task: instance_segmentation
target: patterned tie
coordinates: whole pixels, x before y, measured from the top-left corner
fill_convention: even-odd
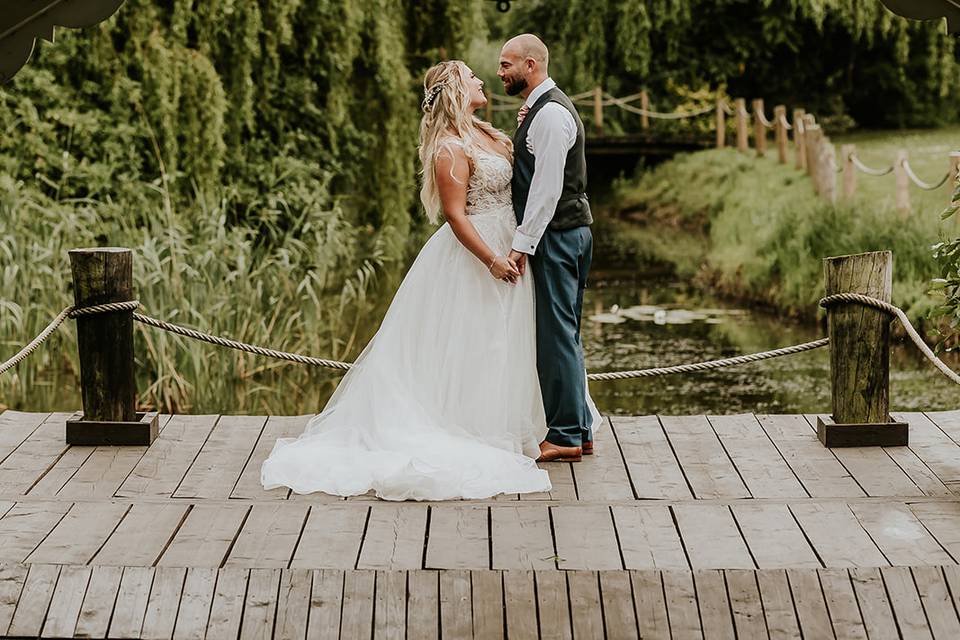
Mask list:
[[[519,127],[523,122],[526,116],[529,111],[529,105],[524,104],[517,114],[517,126]]]

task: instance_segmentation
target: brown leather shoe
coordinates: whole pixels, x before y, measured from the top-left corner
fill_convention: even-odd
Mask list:
[[[593,441],[586,441],[582,443],[582,455],[593,455]]]
[[[550,462],[554,461],[569,462],[579,462],[582,458],[582,447],[564,447],[552,444],[547,441],[543,441],[540,445],[541,454],[536,462]]]

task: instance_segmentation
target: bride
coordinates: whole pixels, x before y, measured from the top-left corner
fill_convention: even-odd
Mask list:
[[[480,499],[499,494],[550,491],[549,473],[538,468],[539,444],[547,430],[537,374],[533,283],[529,272],[521,276],[516,264],[507,258],[517,224],[511,202],[512,146],[509,137],[473,114],[486,103],[482,81],[461,61],[446,61],[431,67],[425,75],[419,152],[423,175],[422,201],[431,222],[447,219],[425,244],[398,289],[380,327],[341,382],[322,412],[310,420],[300,437],[278,439],[260,471],[264,489],[286,486],[298,494],[319,491],[344,497],[372,492],[387,500]]]

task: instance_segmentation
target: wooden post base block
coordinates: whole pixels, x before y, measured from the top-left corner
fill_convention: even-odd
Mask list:
[[[825,447],[886,446],[908,446],[909,427],[908,423],[891,421],[884,423],[849,424],[840,424],[818,418],[817,423],[817,430],[818,438]]]
[[[78,412],[66,421],[66,444],[94,446],[101,445],[129,445],[150,446],[158,436],[158,412],[136,412],[137,421],[119,421],[113,422],[84,420],[84,413]]]

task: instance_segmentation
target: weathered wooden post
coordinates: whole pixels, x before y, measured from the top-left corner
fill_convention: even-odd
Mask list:
[[[857,170],[852,159],[856,149],[854,144],[844,144],[841,148],[841,158],[843,165],[843,200],[851,200],[855,195],[857,184]]]
[[[645,130],[649,129],[649,117],[647,111],[649,111],[649,96],[647,90],[645,89],[640,91],[640,107],[645,112],[641,114],[641,128]]]
[[[805,113],[803,117],[804,131],[804,140],[805,166],[808,174],[812,176],[815,174],[816,167],[813,161],[815,157],[814,151],[816,146],[818,126],[813,115]]]
[[[788,132],[786,126],[786,107],[783,105],[775,105],[774,110],[775,139],[778,151],[778,162],[781,164],[787,164],[787,152]]]
[[[820,161],[820,170],[821,195],[828,203],[835,203],[836,199],[837,167],[835,147],[825,135],[821,140]]]
[[[755,147],[757,157],[761,157],[765,156],[767,138],[765,121],[764,106],[763,99],[753,99],[752,103],[754,126]]]
[[[76,319],[80,366],[83,412],[76,414],[66,422],[66,443],[72,445],[150,445],[156,437],[158,430],[157,412],[137,413],[136,408],[136,395],[133,338],[133,312],[128,310],[81,316]],[[74,287],[75,305],[79,308],[133,300],[133,258],[130,249],[114,248],[89,248],[69,251]]]
[[[599,136],[603,134],[603,116],[602,93],[602,89],[599,85],[594,88],[594,123],[596,132]]]
[[[491,93],[488,89],[484,89],[485,97],[486,97],[485,116],[486,121],[492,123],[493,117],[493,105]]]
[[[837,303],[827,307],[827,323],[830,353],[831,389],[833,413],[830,420],[818,419],[818,438],[827,447],[852,446],[907,446],[909,425],[892,421],[889,415],[889,345],[891,316],[880,310],[855,303]],[[826,258],[824,262],[825,292],[827,296],[839,293],[858,293],[890,302],[892,290],[892,254],[889,250],[854,255]]]
[[[716,117],[715,121],[716,131],[716,149],[722,149],[725,147],[725,131],[726,127],[725,120],[725,101],[721,98],[716,101]]]
[[[895,188],[895,205],[902,218],[908,218],[910,211],[909,179],[904,164],[908,158],[907,150],[901,149],[896,153],[894,164]]]
[[[795,162],[796,168],[802,170],[806,168],[806,153],[804,109],[794,109],[793,116],[793,125],[795,148],[796,157]]]
[[[747,113],[745,105],[745,99],[741,98],[736,98],[735,103],[736,133],[737,145],[738,152],[746,152],[748,149]]]

